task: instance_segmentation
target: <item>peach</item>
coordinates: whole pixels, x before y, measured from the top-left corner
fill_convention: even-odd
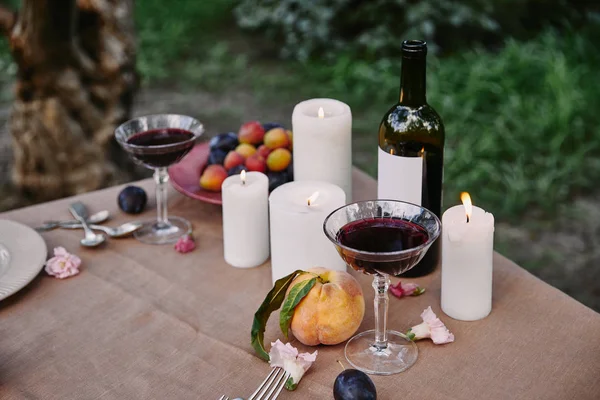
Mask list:
[[[345,271],[334,271],[319,267],[307,270],[319,276],[323,283],[318,280],[314,286],[295,308],[290,327],[294,337],[304,344],[312,346],[320,344],[333,345],[346,341],[357,331],[364,317],[365,307],[364,297],[361,287],[354,277]],[[307,274],[302,274],[295,278],[288,290],[288,294],[295,284],[304,280],[311,279],[315,275]]]
[[[257,153],[260,154],[263,158],[267,159],[272,150],[263,144],[264,145],[259,146],[257,150]]]
[[[266,133],[264,137],[264,143],[267,147],[271,149],[284,148],[288,147],[289,143],[290,143],[289,138],[286,132],[283,128],[273,128]]]
[[[243,156],[239,153],[235,151],[230,151],[227,155],[224,160],[223,166],[228,170],[237,166],[240,165],[244,164],[245,160],[244,156]]]
[[[250,171],[254,171],[266,173],[266,163],[263,157],[261,156],[257,153],[255,153],[247,158],[245,164],[246,168]]]
[[[251,145],[246,143],[242,143],[236,147],[235,151],[243,156],[244,158],[245,159],[256,152],[256,148],[255,147]]]
[[[285,170],[291,162],[292,157],[291,152],[287,149],[283,148],[279,148],[272,151],[269,155],[266,162],[269,170],[277,172]]]
[[[217,192],[221,190],[221,186],[223,182],[228,176],[226,169],[220,165],[215,164],[207,166],[200,178],[199,184],[205,190]]]
[[[242,125],[238,133],[238,138],[240,143],[246,143],[255,145],[261,143],[265,134],[265,131],[263,127],[259,122],[255,121],[250,121]]]

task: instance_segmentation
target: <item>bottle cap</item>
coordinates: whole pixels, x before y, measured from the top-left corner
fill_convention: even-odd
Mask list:
[[[425,58],[427,51],[427,42],[420,40],[406,40],[402,42],[402,53],[403,57],[410,58]]]

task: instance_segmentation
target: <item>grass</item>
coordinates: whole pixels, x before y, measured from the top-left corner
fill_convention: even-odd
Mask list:
[[[138,67],[146,83],[153,82],[170,78],[175,78],[172,68],[174,62],[185,57],[186,53],[195,53],[201,63],[203,58],[201,49],[209,47],[216,31],[224,24],[232,24],[229,17],[232,9],[235,4],[235,0],[178,0],[174,3],[168,4],[160,0],[140,0],[135,3],[135,18],[138,37]]]

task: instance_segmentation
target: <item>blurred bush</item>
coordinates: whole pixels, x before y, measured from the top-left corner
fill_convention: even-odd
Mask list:
[[[450,52],[467,44],[477,43],[489,47],[501,44],[506,37],[524,38],[537,34],[543,26],[567,24],[572,27],[580,25],[590,13],[599,10],[598,0],[363,0],[242,0],[235,10],[235,16],[240,27],[264,33],[281,45],[282,56],[304,60],[316,54],[332,55],[341,51],[357,53],[362,56],[376,55],[378,57],[397,54],[403,38],[420,38],[429,41],[432,51]]]

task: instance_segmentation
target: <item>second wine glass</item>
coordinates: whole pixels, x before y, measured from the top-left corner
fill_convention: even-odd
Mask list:
[[[327,237],[332,241],[340,255],[348,265],[357,270],[374,276],[373,285],[375,292],[374,304],[375,318],[375,329],[357,334],[346,343],[345,352],[348,362],[358,369],[371,374],[388,375],[401,372],[413,365],[419,353],[416,345],[400,332],[387,329],[389,275],[399,275],[410,269],[421,260],[427,251],[440,234],[440,221],[433,213],[422,207],[409,203],[390,200],[373,200],[349,204],[334,211],[325,219],[324,230]]]
[[[164,244],[173,243],[178,240],[181,236],[191,232],[191,224],[186,219],[167,215],[167,183],[169,179],[167,167],[180,161],[193,147],[197,138],[204,132],[203,124],[189,116],[173,114],[157,114],[135,118],[120,125],[115,132],[116,141],[127,151],[134,161],[154,170],[154,178],[156,185],[157,219],[145,222],[143,227],[134,233],[135,238],[142,242],[152,244]]]

